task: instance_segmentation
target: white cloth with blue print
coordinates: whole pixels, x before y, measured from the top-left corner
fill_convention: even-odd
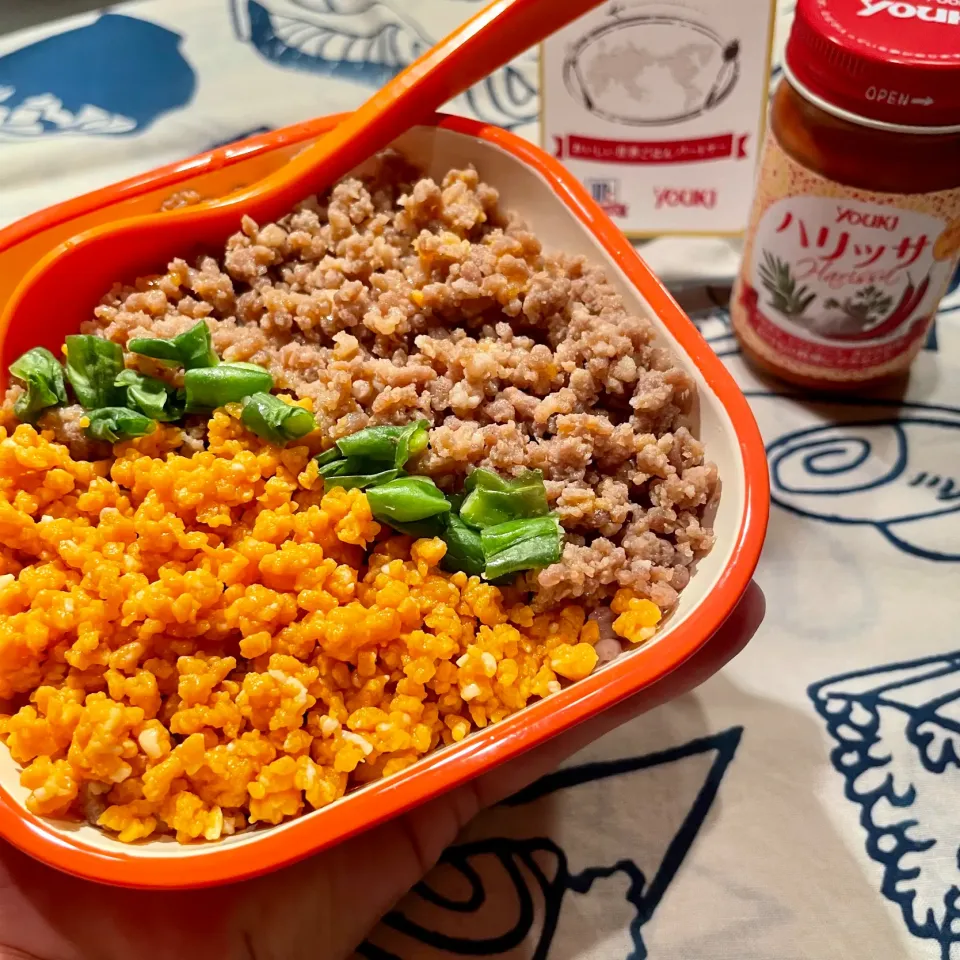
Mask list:
[[[823,402],[790,398],[758,380],[740,358],[722,305],[737,264],[738,246],[726,241],[663,239],[645,245],[644,254],[673,287],[749,396],[768,444],[775,502],[768,545],[757,576],[768,598],[768,621],[748,650],[700,690],[611,735],[553,775],[474,823],[433,875],[386,919],[360,951],[367,958],[493,957],[702,960],[960,960],[960,600],[960,290],[950,295],[916,367],[906,401]],[[257,131],[355,107],[381,82],[478,7],[479,0],[142,0],[0,39],[0,225],[61,200]],[[452,105],[536,139],[537,57],[530,53]],[[777,27],[777,55],[781,51],[791,10],[786,2]]]

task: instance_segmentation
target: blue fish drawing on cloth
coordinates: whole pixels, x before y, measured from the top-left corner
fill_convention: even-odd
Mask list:
[[[380,87],[430,47],[440,36],[434,36],[405,10],[405,0],[229,0],[236,34],[251,45],[268,61],[282,67],[350,80],[372,88]],[[509,64],[465,94],[465,103],[476,117],[509,128],[534,121],[537,115],[538,103],[537,90],[525,74]],[[454,0],[468,15],[473,4]]]
[[[767,447],[774,504],[795,514],[835,524],[872,526],[897,548],[913,556],[940,562],[960,562],[960,409],[926,404],[859,401],[796,405],[788,411],[776,395],[746,392],[768,438],[772,433],[763,426],[764,413],[796,416],[798,411],[809,413],[812,424],[776,434]],[[764,397],[776,404],[776,409],[765,410]]]
[[[196,75],[180,50],[181,36],[154,23],[131,16],[106,13],[90,24],[73,28],[27,45],[0,57],[0,140],[26,140],[57,135],[105,136],[131,135],[143,131],[163,115],[191,102],[196,86]]]
[[[631,960],[644,960],[648,955],[642,931],[657,909],[710,811],[741,738],[743,728],[737,727],[674,748],[638,757],[578,765],[551,774],[503,804],[487,827],[482,826],[444,854],[437,869],[388,915],[357,952],[368,960],[424,960],[452,955],[489,956],[543,960],[557,937],[569,947],[572,939],[601,936],[597,929],[584,930],[584,916],[596,916],[604,931],[614,930],[624,941],[622,955]],[[612,833],[599,828],[576,838],[575,849],[565,850],[558,838],[543,835],[552,807],[562,793],[566,802],[597,813],[618,802],[628,806],[644,796],[649,814],[638,820],[639,837],[627,829]],[[662,812],[668,823],[649,813],[655,797],[663,797]]]
[[[957,813],[957,799],[960,794],[960,651],[846,673],[810,686],[808,693],[836,744],[831,753],[832,763],[843,778],[845,797],[860,808],[860,822],[867,834],[866,851],[883,869],[881,893],[898,906],[908,930],[916,937],[939,944],[940,960],[960,960],[960,818]]]

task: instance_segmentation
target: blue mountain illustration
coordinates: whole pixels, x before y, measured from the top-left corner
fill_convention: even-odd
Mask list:
[[[26,140],[55,135],[132,135],[146,129],[162,115],[190,103],[197,83],[194,71],[180,51],[180,35],[148,21],[131,16],[106,13],[91,24],[64,31],[0,56],[0,139]]]
[[[784,405],[782,396],[758,391],[746,391],[768,443],[773,503],[797,515],[840,525],[866,525],[874,527],[895,547],[913,556],[939,562],[960,562],[960,409],[918,403],[859,400]],[[783,430],[784,417],[796,423],[791,429]]]
[[[405,10],[404,0],[230,0],[236,35],[253,46],[266,60],[279,66],[353,81],[372,88],[379,87],[427,50],[437,40]],[[537,116],[537,89],[522,72],[511,66],[507,66],[465,94],[465,104],[478,118],[508,127],[532,122]],[[466,8],[465,0],[455,0]]]
[[[406,898],[399,908],[389,914],[358,952],[369,960],[440,957],[445,955],[490,956],[544,960],[555,937],[584,936],[582,917],[587,914],[612,920],[623,933],[628,960],[644,960],[648,955],[642,928],[651,919],[698,834],[739,744],[743,728],[735,727],[676,748],[639,757],[569,767],[548,776],[506,802],[490,827],[484,827],[445,853],[438,868]],[[640,797],[664,796],[676,811],[667,828],[641,819],[634,834],[628,829],[608,832],[600,829],[578,837],[574,846],[566,850],[557,836],[543,836],[551,804],[561,793],[569,806],[580,810],[609,809],[618,802],[628,807]]]
[[[860,821],[867,834],[866,851],[883,869],[882,895],[898,906],[910,934],[939,944],[941,960],[956,960],[960,955],[960,830],[956,801],[960,787],[960,651],[848,673],[812,685],[808,692],[836,745],[831,754],[832,763],[844,780],[846,797],[860,808]]]

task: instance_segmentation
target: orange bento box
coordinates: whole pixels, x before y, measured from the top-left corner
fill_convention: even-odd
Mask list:
[[[47,821],[28,813],[18,768],[5,747],[0,747],[0,834],[27,853],[66,872],[105,883],[142,888],[185,888],[227,883],[277,869],[397,815],[512,758],[626,698],[675,669],[708,641],[742,597],[756,566],[765,535],[769,505],[767,466],[763,443],[748,404],[729,373],[660,282],[570,172],[536,146],[500,128],[460,118],[438,116],[400,136],[396,146],[438,180],[449,168],[473,164],[500,193],[505,208],[519,211],[549,248],[582,255],[604,266],[629,308],[652,317],[662,342],[670,346],[699,386],[699,435],[719,469],[722,488],[715,515],[716,546],[700,563],[675,610],[654,640],[609,662],[590,676],[453,745],[439,749],[398,773],[366,785],[325,807],[279,826],[250,830],[214,843],[182,846],[167,838],[125,846],[89,824]],[[171,194],[190,189],[205,197],[223,196],[266,175],[337,123],[328,116],[224,147],[43,210],[0,231],[0,309],[6,303],[19,279],[45,254],[77,233],[109,221],[156,211]],[[60,343],[67,329],[55,329],[56,317],[45,330],[0,331],[0,370],[38,341]]]

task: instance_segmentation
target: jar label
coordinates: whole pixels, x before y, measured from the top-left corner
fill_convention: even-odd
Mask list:
[[[733,325],[748,347],[768,362],[802,376],[843,381],[874,379],[904,367],[919,349],[960,256],[960,188],[928,194],[885,194],[856,189],[824,178],[787,157],[774,136],[768,133],[738,282],[731,307]]]

